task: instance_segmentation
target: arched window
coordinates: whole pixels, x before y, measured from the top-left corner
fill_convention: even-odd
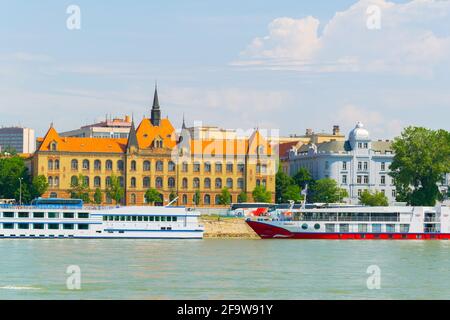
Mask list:
[[[59,170],[60,166],[60,162],[57,158],[54,162],[54,168],[55,170]]]
[[[124,162],[122,160],[118,160],[117,163],[117,170],[119,171],[123,171],[124,169]]]
[[[259,186],[261,185],[260,179],[257,179],[256,181],[256,185]]]
[[[204,172],[207,173],[211,172],[211,166],[210,162],[205,162],[204,165]]]
[[[48,184],[51,188],[53,185],[53,177],[49,176],[48,179]]]
[[[78,170],[78,160],[74,159],[71,161],[71,169],[74,170]]]
[[[211,179],[209,178],[205,178],[204,181],[204,188],[209,189],[211,188]]]
[[[119,183],[121,187],[124,187],[125,183],[124,182],[124,177],[120,176],[119,179]]]
[[[220,178],[216,178],[215,181],[215,185],[216,189],[218,189],[222,188],[222,179]]]
[[[193,163],[193,172],[200,172],[200,162],[197,162],[197,161]]]
[[[111,178],[109,175],[107,178],[106,176],[105,185],[108,187],[112,186],[111,185]]]
[[[243,189],[244,187],[244,182],[243,178],[238,178],[237,182],[237,186],[239,189]]]
[[[188,164],[185,160],[182,164],[182,172],[188,172]]]
[[[105,164],[105,166],[106,170],[111,171],[113,169],[113,165],[111,160],[107,160]]]
[[[78,184],[78,177],[76,176],[72,176],[71,179],[71,186],[77,186]]]
[[[207,193],[204,197],[204,204],[206,205],[210,205],[211,201],[210,195],[208,194]]]
[[[171,188],[175,188],[175,179],[173,177],[169,177],[168,180],[168,187]]]
[[[241,163],[238,163],[237,165],[237,169],[239,173],[244,173],[245,169],[245,164]]]
[[[53,160],[49,159],[51,160],[48,160],[48,170],[53,170],[54,166],[53,165]]]
[[[89,170],[89,165],[90,167],[89,160],[85,159],[84,161],[83,159],[82,166],[83,170]]]
[[[89,187],[89,177],[88,176],[84,176],[83,179],[83,184],[87,187]]]
[[[55,187],[59,187],[59,177],[57,176],[55,177],[54,178],[54,185]]]
[[[133,194],[131,194],[130,199],[131,204],[136,204],[136,196],[133,192]]]
[[[52,142],[50,146],[50,150],[52,151],[56,151],[57,149],[57,143],[56,142]]]
[[[143,187],[146,188],[150,188],[150,177],[144,177],[143,180]]]
[[[132,177],[130,183],[131,188],[136,188],[136,178],[134,177]]]
[[[182,197],[182,202],[185,206],[187,204],[188,200],[187,196],[185,193]]]
[[[157,177],[155,181],[155,184],[156,188],[163,188],[163,179],[161,177]]]
[[[97,177],[94,177],[94,187],[101,187],[101,178],[99,176],[95,176]]]
[[[193,179],[193,188],[200,188],[200,179],[196,177],[196,178]]]
[[[147,160],[143,162],[143,170],[146,171],[150,171],[151,165],[150,166],[150,161]]]
[[[132,160],[130,164],[130,170],[132,171],[136,171],[136,161],[134,160]]]
[[[226,172],[228,173],[232,173],[233,171],[233,163],[227,163],[226,166]]]
[[[162,172],[163,170],[163,162],[159,160],[156,162],[156,171],[158,171]]]
[[[263,179],[262,182],[262,186],[265,187],[266,187],[266,179]]]
[[[215,198],[215,205],[220,205],[220,195],[216,195]]]
[[[176,167],[174,162],[173,161],[169,161],[168,166],[168,170],[169,172],[173,172],[175,171],[175,167]]]
[[[222,163],[218,162],[216,162],[215,165],[215,172],[217,173],[221,173],[222,171]]]
[[[227,178],[226,183],[227,188],[232,189],[233,187],[233,179],[231,178]]]
[[[188,187],[188,180],[187,178],[183,178],[182,183],[182,187],[183,189],[187,189]]]
[[[98,170],[97,171],[101,170],[101,161],[99,160],[95,160],[94,163],[94,170]]]
[[[112,199],[110,195],[107,193],[106,196],[106,202],[107,204],[111,204],[112,203]]]

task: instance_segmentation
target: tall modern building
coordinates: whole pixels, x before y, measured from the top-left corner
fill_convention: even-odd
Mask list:
[[[36,147],[35,137],[35,133],[34,129],[29,128],[17,127],[4,127],[0,129],[0,147],[2,152],[6,149],[14,149],[17,153],[26,154],[30,154],[34,152]]]
[[[393,180],[389,175],[389,168],[394,156],[391,146],[391,141],[387,140],[371,140],[369,132],[364,127],[362,123],[358,122],[353,130],[351,130],[347,140],[343,141],[330,141],[316,144],[312,143],[303,145],[299,148],[292,148],[288,155],[289,167],[289,172],[292,176],[301,168],[305,168],[309,170],[314,179],[331,178],[337,181],[340,186],[348,191],[349,197],[347,201],[355,204],[359,202],[359,197],[364,190],[379,191],[384,193],[391,203],[395,202],[396,192]]]

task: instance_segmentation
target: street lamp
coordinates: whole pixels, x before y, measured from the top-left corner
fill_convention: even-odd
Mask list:
[[[20,183],[19,190],[19,205],[21,205],[22,198],[22,194],[21,190],[22,182],[23,178],[21,176],[19,179],[19,185]]]

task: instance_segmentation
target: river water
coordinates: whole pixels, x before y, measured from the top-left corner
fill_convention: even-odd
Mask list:
[[[1,239],[0,244],[0,299],[450,299],[450,241],[350,241],[302,240],[232,240],[226,239],[178,240],[13,240]],[[78,282],[82,288],[77,290]],[[76,274],[67,273],[68,269]]]

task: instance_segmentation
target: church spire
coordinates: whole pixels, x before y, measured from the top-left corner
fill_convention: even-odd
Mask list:
[[[157,83],[155,83],[155,87],[153,103],[151,111],[151,123],[155,126],[159,126],[161,118],[161,114],[158,96],[157,87]]]
[[[138,148],[138,144],[136,132],[134,121],[134,116],[131,125],[130,132],[129,132],[127,148],[129,152],[130,152],[133,147],[137,149]]]
[[[183,112],[182,128],[182,129],[186,129],[185,120],[185,116]]]

